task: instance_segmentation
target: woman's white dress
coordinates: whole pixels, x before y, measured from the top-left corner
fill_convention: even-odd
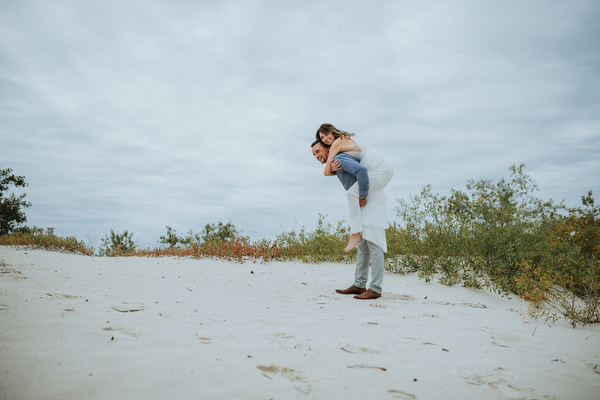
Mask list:
[[[385,230],[389,225],[387,217],[387,201],[385,193],[383,190],[387,185],[393,176],[394,170],[390,161],[381,153],[362,141],[353,137],[352,139],[361,151],[349,151],[344,153],[357,159],[361,164],[367,168],[369,179],[369,189],[367,205],[361,208],[358,201],[359,194],[358,181],[347,191],[349,217],[349,221],[351,229],[351,233],[361,233],[363,239],[374,243],[382,248],[386,253],[387,249],[385,234]]]

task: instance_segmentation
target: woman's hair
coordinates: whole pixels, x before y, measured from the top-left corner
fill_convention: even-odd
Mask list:
[[[354,136],[354,133],[351,133],[337,129],[334,125],[327,123],[323,123],[319,128],[316,133],[316,138],[319,142],[323,143],[320,137],[319,133],[323,133],[325,135],[332,133],[336,139],[342,137],[350,138],[350,137]]]

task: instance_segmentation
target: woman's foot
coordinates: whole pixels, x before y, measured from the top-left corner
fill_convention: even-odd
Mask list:
[[[353,250],[356,246],[362,239],[362,237],[360,233],[356,233],[351,235],[350,240],[348,244],[344,250],[345,252],[349,252]]]

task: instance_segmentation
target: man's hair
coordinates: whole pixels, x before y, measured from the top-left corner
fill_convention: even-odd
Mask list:
[[[327,145],[320,140],[315,140],[311,145],[311,150],[315,145],[320,144],[325,148],[331,148],[329,147],[331,146]]]

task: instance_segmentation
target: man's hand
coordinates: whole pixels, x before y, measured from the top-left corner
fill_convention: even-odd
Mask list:
[[[362,207],[366,205],[367,203],[367,198],[366,196],[362,197],[363,196],[359,197],[359,203],[360,207]]]

